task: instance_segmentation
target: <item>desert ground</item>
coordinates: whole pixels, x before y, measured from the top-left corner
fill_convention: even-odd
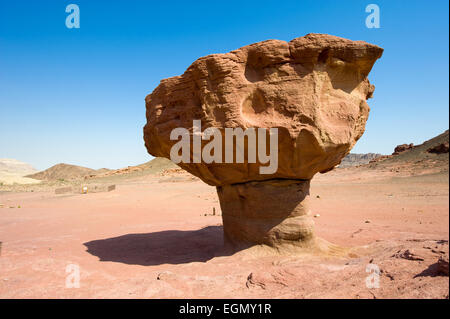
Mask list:
[[[449,196],[448,169],[424,170],[419,174],[403,165],[394,167],[371,164],[357,167],[339,168],[325,174],[319,174],[313,179],[310,193],[317,235],[335,245],[338,253],[325,255],[303,253],[299,251],[281,252],[258,246],[239,251],[231,251],[223,245],[220,207],[215,188],[176,168],[163,169],[159,167],[148,174],[137,172],[129,174],[107,173],[101,178],[92,177],[81,182],[93,189],[100,185],[116,185],[113,191],[55,193],[55,189],[68,182],[49,183],[4,187],[0,193],[0,239],[2,243],[0,261],[0,298],[448,298],[449,286],[448,272]],[[78,267],[80,275],[79,288],[65,285],[74,268]],[[367,285],[373,265],[379,269],[378,286]]]

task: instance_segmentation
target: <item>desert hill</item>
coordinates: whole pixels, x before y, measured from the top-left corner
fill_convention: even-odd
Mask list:
[[[169,160],[164,158],[155,158],[150,161],[136,166],[130,166],[123,168],[114,170],[103,168],[97,170],[85,167],[62,163],[53,166],[43,171],[28,175],[25,177],[46,181],[64,181],[84,179],[94,179],[117,176],[130,177],[158,173],[171,169],[178,168],[175,164]]]
[[[134,176],[160,173],[164,171],[172,169],[179,168],[178,166],[168,159],[160,157],[157,157],[145,163],[138,165],[134,166],[130,166],[123,168],[101,172],[98,171],[94,174],[89,174],[87,178],[98,178],[116,176],[121,176],[126,175],[130,177]]]
[[[37,170],[33,168],[30,164],[16,160],[17,159],[0,159],[0,172],[5,172],[17,174],[23,176],[29,174],[31,174],[37,172]]]
[[[379,157],[371,161],[367,166],[370,168],[389,168],[395,171],[400,171],[407,170],[413,173],[430,172],[449,172],[449,130],[435,137],[430,139],[419,145],[405,144],[397,146],[394,151],[393,155]]]
[[[161,157],[156,157],[150,161],[143,164],[136,166],[144,169],[159,170],[157,171],[168,169],[175,168],[179,167],[177,165],[168,159]]]
[[[82,178],[87,175],[91,174],[95,174],[97,171],[93,169],[69,164],[62,163],[53,166],[43,171],[33,174],[25,176],[34,179],[51,181],[52,180],[65,180]]]
[[[37,170],[33,168],[30,164],[13,159],[0,159],[0,184],[23,184],[38,183],[40,181],[29,178],[24,177],[24,175],[31,174],[37,172]]]

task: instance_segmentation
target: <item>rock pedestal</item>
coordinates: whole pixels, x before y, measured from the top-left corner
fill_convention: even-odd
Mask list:
[[[274,247],[287,243],[303,246],[308,246],[312,244],[314,239],[314,224],[309,207],[309,194],[310,182],[298,180],[284,180],[279,179],[259,182],[252,182],[221,186],[217,187],[222,213],[225,241],[234,245],[263,244]]]

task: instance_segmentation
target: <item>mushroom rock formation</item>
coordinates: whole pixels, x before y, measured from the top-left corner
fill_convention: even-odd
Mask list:
[[[314,235],[312,219],[308,205],[310,179],[318,172],[324,173],[334,168],[351,149],[364,132],[369,110],[366,100],[372,96],[374,89],[367,77],[376,60],[382,56],[383,48],[361,41],[353,41],[325,34],[309,34],[288,42],[277,40],[269,40],[249,45],[225,54],[213,54],[197,59],[182,75],[162,80],[158,87],[146,98],[146,111],[147,123],[144,128],[144,139],[148,152],[154,156],[170,158],[170,149],[179,140],[170,140],[170,133],[175,128],[187,128],[192,139],[194,133],[192,120],[201,120],[202,130],[213,126],[223,132],[227,128],[278,128],[278,169],[270,174],[261,174],[260,168],[267,165],[259,161],[252,162],[246,157],[243,163],[205,162],[182,162],[178,165],[209,184],[216,186],[222,211],[225,238],[228,242],[236,244],[265,244],[276,248],[285,243],[306,247],[314,247],[318,241]]]

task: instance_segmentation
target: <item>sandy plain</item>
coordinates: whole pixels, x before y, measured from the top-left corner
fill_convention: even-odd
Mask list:
[[[345,254],[331,255],[310,255],[298,251],[278,252],[259,246],[235,252],[230,251],[223,246],[220,207],[215,189],[184,173],[155,174],[115,179],[116,189],[110,192],[74,193],[56,195],[52,187],[0,192],[0,239],[2,243],[0,261],[0,298],[448,298],[449,278],[440,271],[439,258],[448,258],[449,220],[449,195],[448,172],[417,175],[346,167],[313,178],[310,197],[318,236],[340,247],[348,248]],[[79,288],[73,288],[75,268],[79,270]],[[373,277],[377,268],[379,272],[377,279]]]

